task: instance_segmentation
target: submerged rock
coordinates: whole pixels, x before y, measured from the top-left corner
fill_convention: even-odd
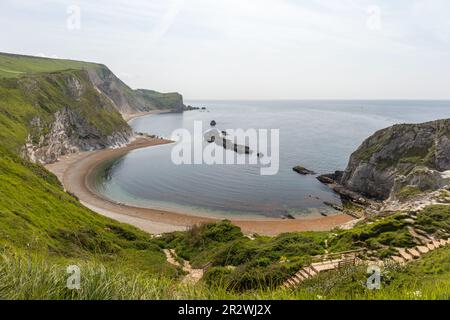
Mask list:
[[[305,175],[312,175],[317,174],[313,171],[305,168],[306,167],[301,166],[297,166],[293,168],[293,172],[294,171],[300,174]]]
[[[322,202],[326,205],[338,211],[342,211],[344,210],[342,206],[328,202],[324,201],[326,202]]]

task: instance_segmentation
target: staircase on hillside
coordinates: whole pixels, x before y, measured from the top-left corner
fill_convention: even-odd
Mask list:
[[[359,250],[318,256],[313,258],[315,260],[322,260],[320,261],[314,262],[309,266],[301,269],[284,283],[283,287],[288,288],[297,286],[302,282],[317,275],[321,272],[342,268],[348,266],[353,266],[359,264],[371,264],[382,265],[385,263],[380,260],[364,260],[359,258],[359,256],[366,251],[363,249]],[[411,248],[397,248],[398,255],[391,257],[390,260],[400,264],[405,264],[419,258],[424,254],[428,253],[436,249],[450,244],[450,237],[446,240],[439,240],[429,237],[428,243]]]

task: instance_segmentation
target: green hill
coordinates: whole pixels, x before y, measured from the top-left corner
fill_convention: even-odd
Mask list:
[[[78,61],[61,59],[56,59],[19,55],[14,54],[0,53],[0,77],[12,78],[29,74],[60,71],[72,69],[73,70],[80,70],[90,68],[97,68],[101,66],[98,64]]]
[[[55,176],[39,165],[29,163],[1,147],[0,149],[0,252],[17,252],[42,255],[54,260],[67,259],[77,262],[94,259],[106,264],[120,264],[125,269],[129,268],[133,269],[137,268],[144,272],[170,275],[174,273],[174,268],[166,264],[164,255],[160,249],[147,234],[127,225],[121,224],[97,214],[81,205],[76,198],[64,192],[59,182]]]

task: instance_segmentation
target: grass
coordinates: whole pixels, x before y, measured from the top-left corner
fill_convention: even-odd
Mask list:
[[[288,233],[273,237],[257,236],[252,240],[242,234],[239,228],[233,225],[228,221],[194,227],[189,232],[177,232],[163,235],[159,240],[161,246],[175,249],[178,255],[190,261],[194,268],[201,268],[210,263],[211,267],[205,276],[210,284],[214,284],[214,278],[226,282],[228,287],[238,290],[247,290],[261,286],[275,288],[304,265],[309,263],[311,257],[325,252],[325,240],[329,234],[325,232]],[[226,276],[226,280],[216,276],[220,274]]]
[[[83,139],[96,137],[100,143],[113,133],[128,130],[128,126],[109,100],[97,92],[91,83],[86,72],[73,70],[54,73],[45,73],[18,78],[0,79],[0,144],[17,153],[24,144],[28,134],[36,145],[41,137],[48,133],[54,120],[54,114],[58,111],[66,109],[71,111],[78,120],[66,128],[66,133],[74,139],[84,140]],[[77,126],[84,126],[84,131],[80,130]],[[90,136],[85,136],[87,132]]]
[[[54,59],[30,56],[16,55],[14,54],[0,53],[0,78],[13,78],[29,74],[54,72],[68,70],[80,70],[90,68],[96,68],[100,66],[99,64],[78,61],[61,59]]]
[[[152,109],[171,109],[175,111],[181,111],[184,106],[183,101],[183,97],[178,93],[162,93],[151,90],[138,89],[134,91],[137,97],[141,99],[146,107]]]
[[[55,259],[76,259],[89,261],[94,258],[106,264],[115,264],[120,263],[124,269],[136,269],[153,274],[166,274],[170,276],[176,274],[176,270],[165,262],[165,257],[160,248],[147,234],[132,227],[101,216],[82,206],[75,198],[64,192],[56,177],[39,165],[29,163],[0,147],[0,246],[5,249],[11,248],[46,255]]]
[[[341,300],[355,299],[372,300],[391,300],[395,299],[410,300],[435,299],[450,299],[450,249],[444,248],[429,254],[405,268],[390,266],[382,271],[381,290],[368,290],[364,285],[367,278],[366,268],[362,267],[343,269],[322,274],[294,289],[279,289],[273,290],[262,287],[243,292],[231,291],[219,285],[210,287],[203,282],[193,285],[184,285],[177,281],[163,277],[147,276],[139,272],[124,272],[119,266],[106,266],[95,260],[78,264],[81,272],[80,290],[70,290],[66,287],[68,276],[66,269],[70,262],[49,264],[45,256],[33,255],[22,255],[10,252],[0,253],[0,299],[48,299],[52,300],[71,299],[107,300],[130,299],[198,299],[207,300],[211,299],[236,300],[246,299],[271,300],[275,299],[290,300],[320,300],[324,299]],[[435,266],[438,261],[440,267]]]
[[[173,248],[181,257],[190,261],[197,268],[201,268],[209,263],[210,267],[205,275],[205,282],[212,286],[220,285],[231,290],[245,291],[254,289],[262,286],[266,288],[275,288],[285,281],[302,267],[309,265],[314,256],[323,254],[327,251],[331,253],[348,251],[358,249],[365,249],[378,258],[384,259],[396,254],[396,248],[410,248],[418,244],[408,229],[413,226],[417,230],[445,239],[450,235],[450,206],[436,206],[429,207],[418,214],[415,222],[407,215],[402,213],[392,214],[383,217],[379,216],[372,219],[358,224],[350,230],[337,230],[330,232],[303,232],[282,234],[276,237],[257,236],[252,240],[242,235],[239,229],[227,221],[196,227],[187,232],[177,232],[163,235],[158,241],[162,247]]]
[[[396,195],[398,198],[399,199],[403,201],[414,197],[424,193],[419,187],[415,186],[408,185],[408,186],[403,187]]]

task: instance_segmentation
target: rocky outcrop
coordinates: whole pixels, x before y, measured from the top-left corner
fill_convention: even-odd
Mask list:
[[[449,185],[450,183],[450,178],[447,172],[441,172],[421,166],[417,166],[406,175],[398,175],[395,180],[389,199],[391,201],[404,201],[414,197],[423,193],[429,192],[441,189]]]
[[[41,119],[37,117],[32,120],[32,125],[34,130],[38,137],[38,141],[33,141],[31,134],[28,135],[26,143],[22,150],[22,157],[32,162],[44,164],[51,163],[57,161],[59,156],[84,151],[88,151],[110,147],[119,147],[127,144],[132,137],[132,132],[131,128],[125,126],[121,129],[108,135],[103,134],[94,126],[76,112],[68,108],[63,108],[55,113],[49,129],[42,125]]]
[[[390,197],[396,197],[396,193],[411,187],[424,191],[438,189],[449,182],[442,178],[442,172],[450,169],[450,119],[418,124],[408,124],[396,125],[379,131],[364,141],[362,145],[352,154],[347,167],[340,178],[334,180],[346,189],[368,197],[384,200]]]

